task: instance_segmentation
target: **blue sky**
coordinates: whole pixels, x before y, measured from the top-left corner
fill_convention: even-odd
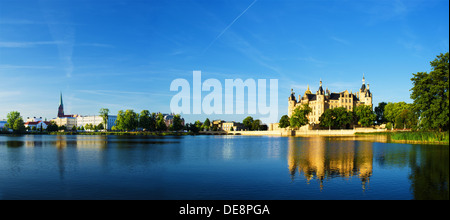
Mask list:
[[[0,0],[0,121],[12,110],[19,111],[23,117],[42,117],[50,119],[56,117],[60,91],[63,95],[66,114],[97,115],[100,108],[109,108],[114,115],[119,110],[132,109],[138,112],[145,109],[155,112],[170,112],[170,101],[177,92],[170,91],[171,82],[180,77],[192,82],[192,70],[202,70],[202,81],[210,78],[219,79],[223,84],[225,79],[278,79],[278,107],[279,117],[287,113],[287,101],[292,87],[297,94],[303,94],[308,84],[313,92],[318,89],[319,80],[334,93],[349,90],[355,92],[360,88],[363,72],[374,97],[374,106],[383,101],[387,102],[410,101],[410,94],[412,73],[431,70],[429,64],[438,54],[447,52],[449,47],[449,0],[272,0],[170,0]],[[207,118],[241,121],[246,115],[204,115],[183,115],[188,122]]]

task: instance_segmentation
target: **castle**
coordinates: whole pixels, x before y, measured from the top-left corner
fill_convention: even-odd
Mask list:
[[[369,84],[366,85],[364,76],[363,76],[361,88],[355,94],[346,90],[342,92],[338,93],[333,93],[328,90],[328,87],[325,91],[322,87],[322,82],[320,79],[320,85],[318,91],[314,94],[309,90],[309,85],[302,98],[299,94],[297,102],[295,95],[294,90],[291,90],[291,94],[289,98],[288,109],[288,116],[291,117],[293,113],[294,109],[307,103],[312,110],[312,112],[307,116],[310,124],[320,124],[319,118],[326,109],[331,109],[341,107],[345,107],[348,111],[352,111],[356,107],[360,105],[370,105],[372,108],[372,94],[369,89]]]

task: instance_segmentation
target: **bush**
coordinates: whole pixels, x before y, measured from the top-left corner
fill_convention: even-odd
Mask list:
[[[386,125],[386,129],[391,130],[392,128],[392,123],[390,122],[389,121]]]

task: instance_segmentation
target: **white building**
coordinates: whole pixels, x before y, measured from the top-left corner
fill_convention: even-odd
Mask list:
[[[40,121],[28,121],[24,123],[24,126],[27,127],[31,128],[35,127],[36,129],[40,129],[42,126],[42,129],[47,129],[47,127],[50,123],[51,122],[46,122],[42,120]]]
[[[88,124],[93,124],[91,125],[97,126],[102,123],[103,125],[103,118],[99,115],[94,115],[92,116],[80,116],[76,117],[76,126],[79,127],[83,126],[84,127]],[[104,128],[110,130],[115,124],[117,117],[118,116],[113,115],[109,115],[108,117],[107,126]]]

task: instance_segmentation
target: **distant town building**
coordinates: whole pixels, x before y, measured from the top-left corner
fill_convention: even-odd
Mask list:
[[[221,130],[223,130],[223,123],[226,121],[220,120],[213,120],[211,124],[211,127],[214,129],[215,128],[220,131]]]
[[[57,117],[57,118],[50,120],[56,123],[59,127],[61,126],[65,126],[67,130],[72,130],[73,126],[75,126],[77,125],[77,121],[76,117]]]
[[[47,127],[50,123],[51,122],[47,122],[42,120],[40,121],[28,121],[24,123],[24,126],[27,127],[31,128],[35,127],[37,129],[41,129],[39,128],[46,129],[47,129]]]
[[[341,107],[345,107],[348,111],[352,111],[356,107],[360,105],[368,105],[372,106],[372,94],[369,89],[369,83],[366,87],[364,75],[362,78],[362,85],[359,91],[355,93],[349,92],[346,90],[342,92],[337,93],[333,93],[328,90],[328,87],[325,91],[322,87],[322,83],[321,79],[318,91],[314,94],[309,90],[309,85],[302,98],[299,94],[297,102],[295,95],[294,90],[291,90],[291,94],[289,98],[288,105],[288,116],[291,117],[293,113],[294,109],[304,104],[308,104],[312,111],[308,116],[309,124],[320,124],[319,118],[326,109],[331,109]]]
[[[229,122],[223,122],[222,125],[222,130],[227,131],[241,131],[245,129],[244,124],[242,123],[231,121],[227,121]]]
[[[104,128],[109,130],[114,126],[116,122],[117,116],[113,115],[108,115],[107,125],[105,126],[103,121],[103,117],[99,115],[95,115],[91,116],[79,116],[75,117],[76,119],[76,126],[79,127],[83,126],[84,127],[88,124],[93,124],[91,125],[98,126],[99,124],[103,124]]]
[[[164,120],[167,127],[168,127],[173,124],[173,119],[175,115],[176,114],[170,113],[172,114],[163,114]],[[182,125],[184,126],[185,125],[185,121],[184,118],[180,117]]]

